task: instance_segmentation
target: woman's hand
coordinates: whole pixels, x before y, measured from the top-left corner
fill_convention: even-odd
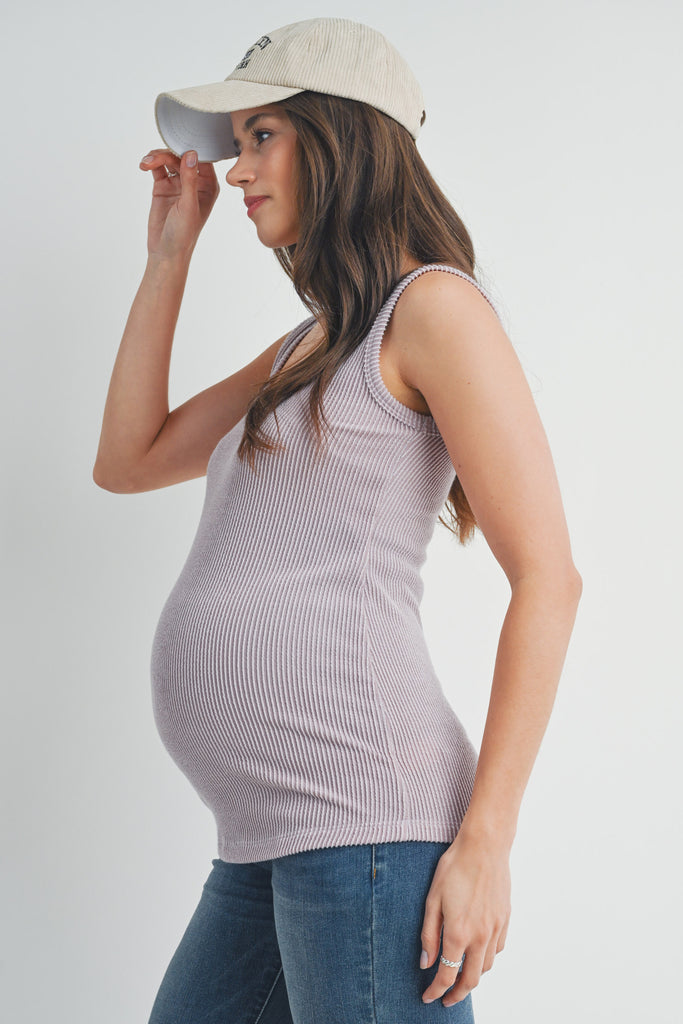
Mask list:
[[[148,227],[148,254],[166,259],[182,256],[187,257],[191,255],[200,233],[207,220],[220,191],[213,163],[208,162],[189,164],[188,157],[196,157],[196,152],[189,150],[180,158],[167,149],[154,149],[139,163],[142,170],[152,170],[154,181]]]
[[[503,949],[511,911],[511,885],[508,848],[469,835],[461,828],[452,844],[439,859],[426,900],[421,940],[429,959],[421,967],[430,967],[439,955],[440,934],[443,925],[443,941],[442,956],[456,963],[466,955],[462,968],[449,967],[439,961],[438,971],[422,997],[424,1002],[430,1002],[451,988],[443,1002],[446,1007],[462,1000],[478,983],[482,973],[491,969],[496,953]]]

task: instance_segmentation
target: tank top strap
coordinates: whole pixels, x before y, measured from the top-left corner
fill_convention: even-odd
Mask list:
[[[387,389],[380,372],[379,358],[382,341],[388,324],[399,297],[411,281],[427,271],[438,270],[453,273],[469,281],[477,288],[492,307],[500,320],[500,314],[488,293],[474,278],[457,268],[446,264],[425,264],[404,276],[396,285],[381,308],[368,335],[364,347],[364,366],[367,383],[376,400],[397,418],[410,426],[438,433],[437,425],[431,416],[412,409],[399,402]]]
[[[406,275],[399,281],[391,293],[380,311],[380,316],[386,312],[386,324],[388,322],[398,299],[407,285],[413,280],[425,272],[435,270],[452,273],[465,279],[475,286],[491,306],[500,321],[502,320],[500,312],[486,289],[470,275],[456,267],[445,264],[434,263],[422,265]]]
[[[296,346],[313,327],[317,321],[315,317],[311,315],[301,322],[287,335],[278,351],[271,369],[270,377],[273,377],[278,370],[282,367]]]

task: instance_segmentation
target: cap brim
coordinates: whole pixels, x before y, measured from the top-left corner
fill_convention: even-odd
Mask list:
[[[197,152],[199,161],[213,162],[236,157],[231,112],[276,102],[305,90],[230,79],[225,81],[166,92],[157,96],[154,109],[157,128],[168,149],[178,156],[192,148]]]

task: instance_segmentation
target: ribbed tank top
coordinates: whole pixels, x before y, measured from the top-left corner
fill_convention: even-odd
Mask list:
[[[379,356],[383,335],[400,294],[419,275],[430,270],[448,271],[470,280],[496,309],[481,285],[455,267],[429,263],[402,277],[383,305],[367,335],[336,372],[322,399],[331,431],[323,457],[316,458],[314,433],[308,422],[309,384],[276,407],[283,453],[255,452],[258,476],[235,454],[243,432],[244,418],[217,443],[207,466],[205,497],[197,533],[181,572],[163,607],[154,636],[151,659],[152,701],[155,720],[163,745],[216,818],[219,859],[249,863],[321,847],[409,840],[450,842],[455,838],[471,795],[478,755],[442,689],[426,646],[419,609],[424,587],[419,570],[456,473],[434,419],[405,406],[387,390],[380,373]],[[286,337],[272,365],[275,374],[316,321],[309,316]],[[262,425],[276,439],[278,435],[272,411]]]

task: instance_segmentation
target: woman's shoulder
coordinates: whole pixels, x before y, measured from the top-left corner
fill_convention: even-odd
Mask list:
[[[411,349],[422,348],[422,340],[430,328],[439,333],[445,324],[475,328],[497,325],[500,329],[500,316],[493,302],[473,276],[451,265],[427,263],[407,275],[400,283],[385,335],[387,354],[392,361],[401,380],[410,387],[414,386],[408,378]]]
[[[499,314],[486,292],[473,277],[454,267],[430,264],[411,272],[399,294],[386,329],[383,346],[386,350],[386,363],[392,367],[396,376],[406,388],[419,392],[412,367],[416,359],[420,359],[425,336],[429,333],[443,336],[445,324],[472,330],[474,336],[479,329],[489,326],[502,331]]]
[[[498,311],[491,297],[483,286],[477,281],[473,275],[447,264],[426,264],[411,272],[407,277],[396,304],[396,311],[401,310],[405,314],[418,317],[427,314],[436,307],[437,310],[476,316],[478,311],[483,315],[488,315],[492,311],[500,319]]]

